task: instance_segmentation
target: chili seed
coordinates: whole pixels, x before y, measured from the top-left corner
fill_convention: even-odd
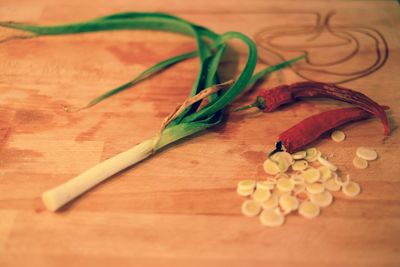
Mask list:
[[[279,202],[280,207],[284,210],[285,213],[289,213],[294,210],[298,209],[299,204],[299,200],[295,197],[289,194],[285,194],[280,197]]]
[[[359,194],[361,190],[359,184],[358,184],[355,182],[349,182],[342,188],[342,192],[347,196],[353,197]]]
[[[313,183],[317,181],[320,177],[320,173],[318,169],[312,168],[310,168],[303,172],[303,176],[306,182],[309,183]]]
[[[330,170],[335,171],[338,169],[337,166],[336,166],[327,160],[320,156],[317,159],[319,163],[320,163],[324,166],[328,167]]]
[[[256,189],[263,189],[272,190],[274,188],[274,184],[266,181],[258,181],[256,185]]]
[[[262,189],[258,188],[253,192],[252,196],[253,200],[255,200],[257,202],[261,202],[265,201],[269,199],[271,195],[270,191],[267,189]]]
[[[323,184],[317,182],[315,183],[314,183],[306,185],[306,190],[311,193],[313,194],[317,194],[323,192],[325,188]]]
[[[262,224],[268,226],[272,227],[279,226],[283,224],[285,220],[284,214],[282,214],[279,210],[275,209],[272,209],[268,210],[263,210],[260,216],[260,220]]]
[[[332,177],[332,173],[330,169],[329,168],[325,166],[322,166],[317,169],[320,171],[320,178],[322,182],[323,182]]]
[[[237,188],[237,190],[236,190],[238,195],[243,196],[250,196],[254,191],[254,189],[250,188],[252,189],[243,189]]]
[[[336,180],[337,179],[331,178],[329,179],[323,183],[326,189],[330,191],[339,191],[341,189],[341,185],[336,182]]]
[[[366,169],[368,166],[368,161],[364,159],[357,156],[353,159],[353,161],[352,162],[354,166],[358,169]]]
[[[320,207],[326,207],[330,205],[333,201],[333,197],[331,193],[329,191],[325,191],[317,194],[309,194],[309,198],[312,203]]]
[[[312,218],[317,216],[320,214],[320,210],[319,206],[316,205],[309,201],[305,201],[301,203],[299,207],[299,214],[307,218]]]
[[[274,175],[278,174],[280,171],[277,164],[269,159],[268,159],[264,162],[263,166],[264,170],[267,174]]]
[[[277,207],[279,203],[279,197],[277,195],[273,194],[272,194],[270,198],[267,200],[261,203],[261,205],[264,210],[273,209]]]
[[[294,184],[290,179],[286,178],[282,178],[278,180],[277,185],[277,189],[278,189],[283,192],[288,192],[294,189]]]
[[[305,160],[299,160],[297,161],[292,165],[292,169],[295,171],[305,170],[308,166],[308,162]]]
[[[248,200],[244,201],[241,207],[242,213],[246,216],[251,217],[255,216],[259,214],[261,210],[261,207],[259,203],[253,200]]]
[[[306,151],[298,151],[300,152],[295,152],[297,153],[292,154],[292,158],[296,160],[304,159],[305,158],[307,154]]]
[[[365,147],[359,147],[356,151],[356,155],[359,157],[369,161],[377,159],[378,155],[376,151],[372,149]]]
[[[254,189],[256,185],[256,180],[248,179],[244,180],[242,180],[238,182],[237,188],[245,190],[248,189]]]
[[[344,132],[336,130],[337,131],[332,132],[331,137],[332,140],[336,142],[340,142],[344,141],[345,137],[346,137],[344,133]]]

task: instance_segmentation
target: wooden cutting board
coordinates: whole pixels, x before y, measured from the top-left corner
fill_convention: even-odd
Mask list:
[[[332,206],[325,208],[317,219],[306,219],[295,214],[289,215],[284,226],[277,228],[262,227],[257,218],[244,218],[239,207],[244,199],[235,193],[236,182],[245,178],[265,179],[262,165],[278,134],[305,117],[343,104],[328,100],[309,100],[286,107],[269,114],[252,111],[229,115],[226,124],[184,140],[136,166],[118,174],[56,213],[45,211],[39,199],[41,192],[65,181],[97,163],[116,154],[153,135],[162,121],[188,94],[198,69],[198,61],[194,59],[183,62],[88,110],[75,113],[66,113],[63,107],[79,107],[100,94],[131,79],[146,68],[163,59],[195,49],[194,40],[176,34],[145,31],[126,31],[15,40],[0,44],[0,266],[268,266],[400,266],[400,172],[398,166],[399,132],[396,128],[400,118],[399,35],[400,22],[399,7],[396,1],[227,1],[111,1],[63,1],[29,0],[19,3],[9,0],[2,0],[0,4],[0,19],[42,24],[72,22],[124,11],[160,11],[174,14],[219,32],[241,31],[257,41],[260,57],[259,68],[278,62],[279,56],[292,57],[306,46],[311,62],[298,65],[312,70],[299,70],[299,75],[288,69],[272,76],[258,86],[258,90],[280,84],[304,80],[299,76],[331,82],[356,77],[342,85],[363,92],[380,103],[390,106],[389,117],[393,133],[383,141],[382,125],[375,119],[342,127],[347,136],[345,142],[338,144],[325,137],[313,145],[333,156],[332,161],[362,186],[362,192],[357,198],[348,198],[338,193]],[[223,79],[231,78],[246,58],[246,50],[239,42],[232,42],[221,71]],[[366,170],[357,170],[352,165],[355,149],[362,145],[373,147],[380,155]],[[257,95],[257,90],[231,105],[236,107],[250,102]],[[384,40],[388,47],[388,59],[384,62]],[[343,73],[334,76],[320,70]],[[356,56],[342,60],[356,50]],[[337,12],[326,22],[331,11]],[[365,77],[358,78],[372,67]]]

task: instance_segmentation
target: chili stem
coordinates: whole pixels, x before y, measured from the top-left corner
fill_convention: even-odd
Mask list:
[[[252,108],[257,106],[256,103],[254,103],[244,106],[238,108],[234,110],[234,112],[238,112],[244,110]]]
[[[262,97],[258,96],[256,99],[256,101],[251,104],[241,107],[238,108],[233,111],[236,112],[249,109],[250,108],[256,107],[261,110],[265,109],[266,103],[264,99]]]

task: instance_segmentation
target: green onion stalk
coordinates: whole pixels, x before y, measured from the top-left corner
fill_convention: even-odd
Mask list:
[[[237,97],[247,88],[269,73],[279,70],[305,57],[303,55],[264,69],[254,74],[257,61],[257,49],[255,43],[247,36],[238,32],[229,32],[218,34],[204,27],[189,22],[176,16],[160,13],[129,12],[110,15],[79,23],[48,26],[42,26],[9,22],[0,22],[0,26],[15,29],[31,35],[27,36],[15,36],[15,38],[26,38],[53,35],[77,34],[88,32],[136,29],[157,30],[177,33],[194,37],[198,48],[194,51],[178,55],[160,62],[147,69],[132,80],[107,92],[88,103],[84,108],[88,108],[97,104],[115,94],[133,86],[160,71],[189,58],[198,57],[200,68],[187,100],[173,113],[165,120],[160,131],[151,138],[136,145],[130,149],[100,163],[68,181],[43,193],[42,199],[46,207],[50,210],[55,211],[67,203],[109,177],[130,166],[137,163],[159,151],[166,146],[186,137],[223,122],[223,109]],[[247,60],[240,74],[233,80],[221,83],[218,74],[218,69],[228,41],[239,40],[247,46]],[[207,97],[207,104],[201,106],[201,101]]]

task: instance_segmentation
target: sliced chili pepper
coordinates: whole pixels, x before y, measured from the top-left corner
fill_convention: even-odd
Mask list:
[[[339,109],[329,110],[309,117],[303,120],[279,135],[278,139],[288,152],[291,153],[298,151],[319,138],[323,134],[326,132],[349,122],[364,120],[372,117],[372,114],[360,108],[341,108]],[[388,107],[382,107],[382,109],[388,109]]]
[[[379,118],[384,126],[384,134],[389,136],[389,128],[387,116],[383,108],[377,103],[362,93],[343,87],[331,84],[316,82],[310,82],[300,82],[289,85],[283,85],[267,90],[265,90],[259,95],[254,103],[235,110],[238,111],[253,107],[256,107],[266,112],[271,112],[278,108],[279,106],[293,102],[300,98],[304,98],[325,97],[338,100],[352,104],[353,104],[370,113],[373,114]]]

